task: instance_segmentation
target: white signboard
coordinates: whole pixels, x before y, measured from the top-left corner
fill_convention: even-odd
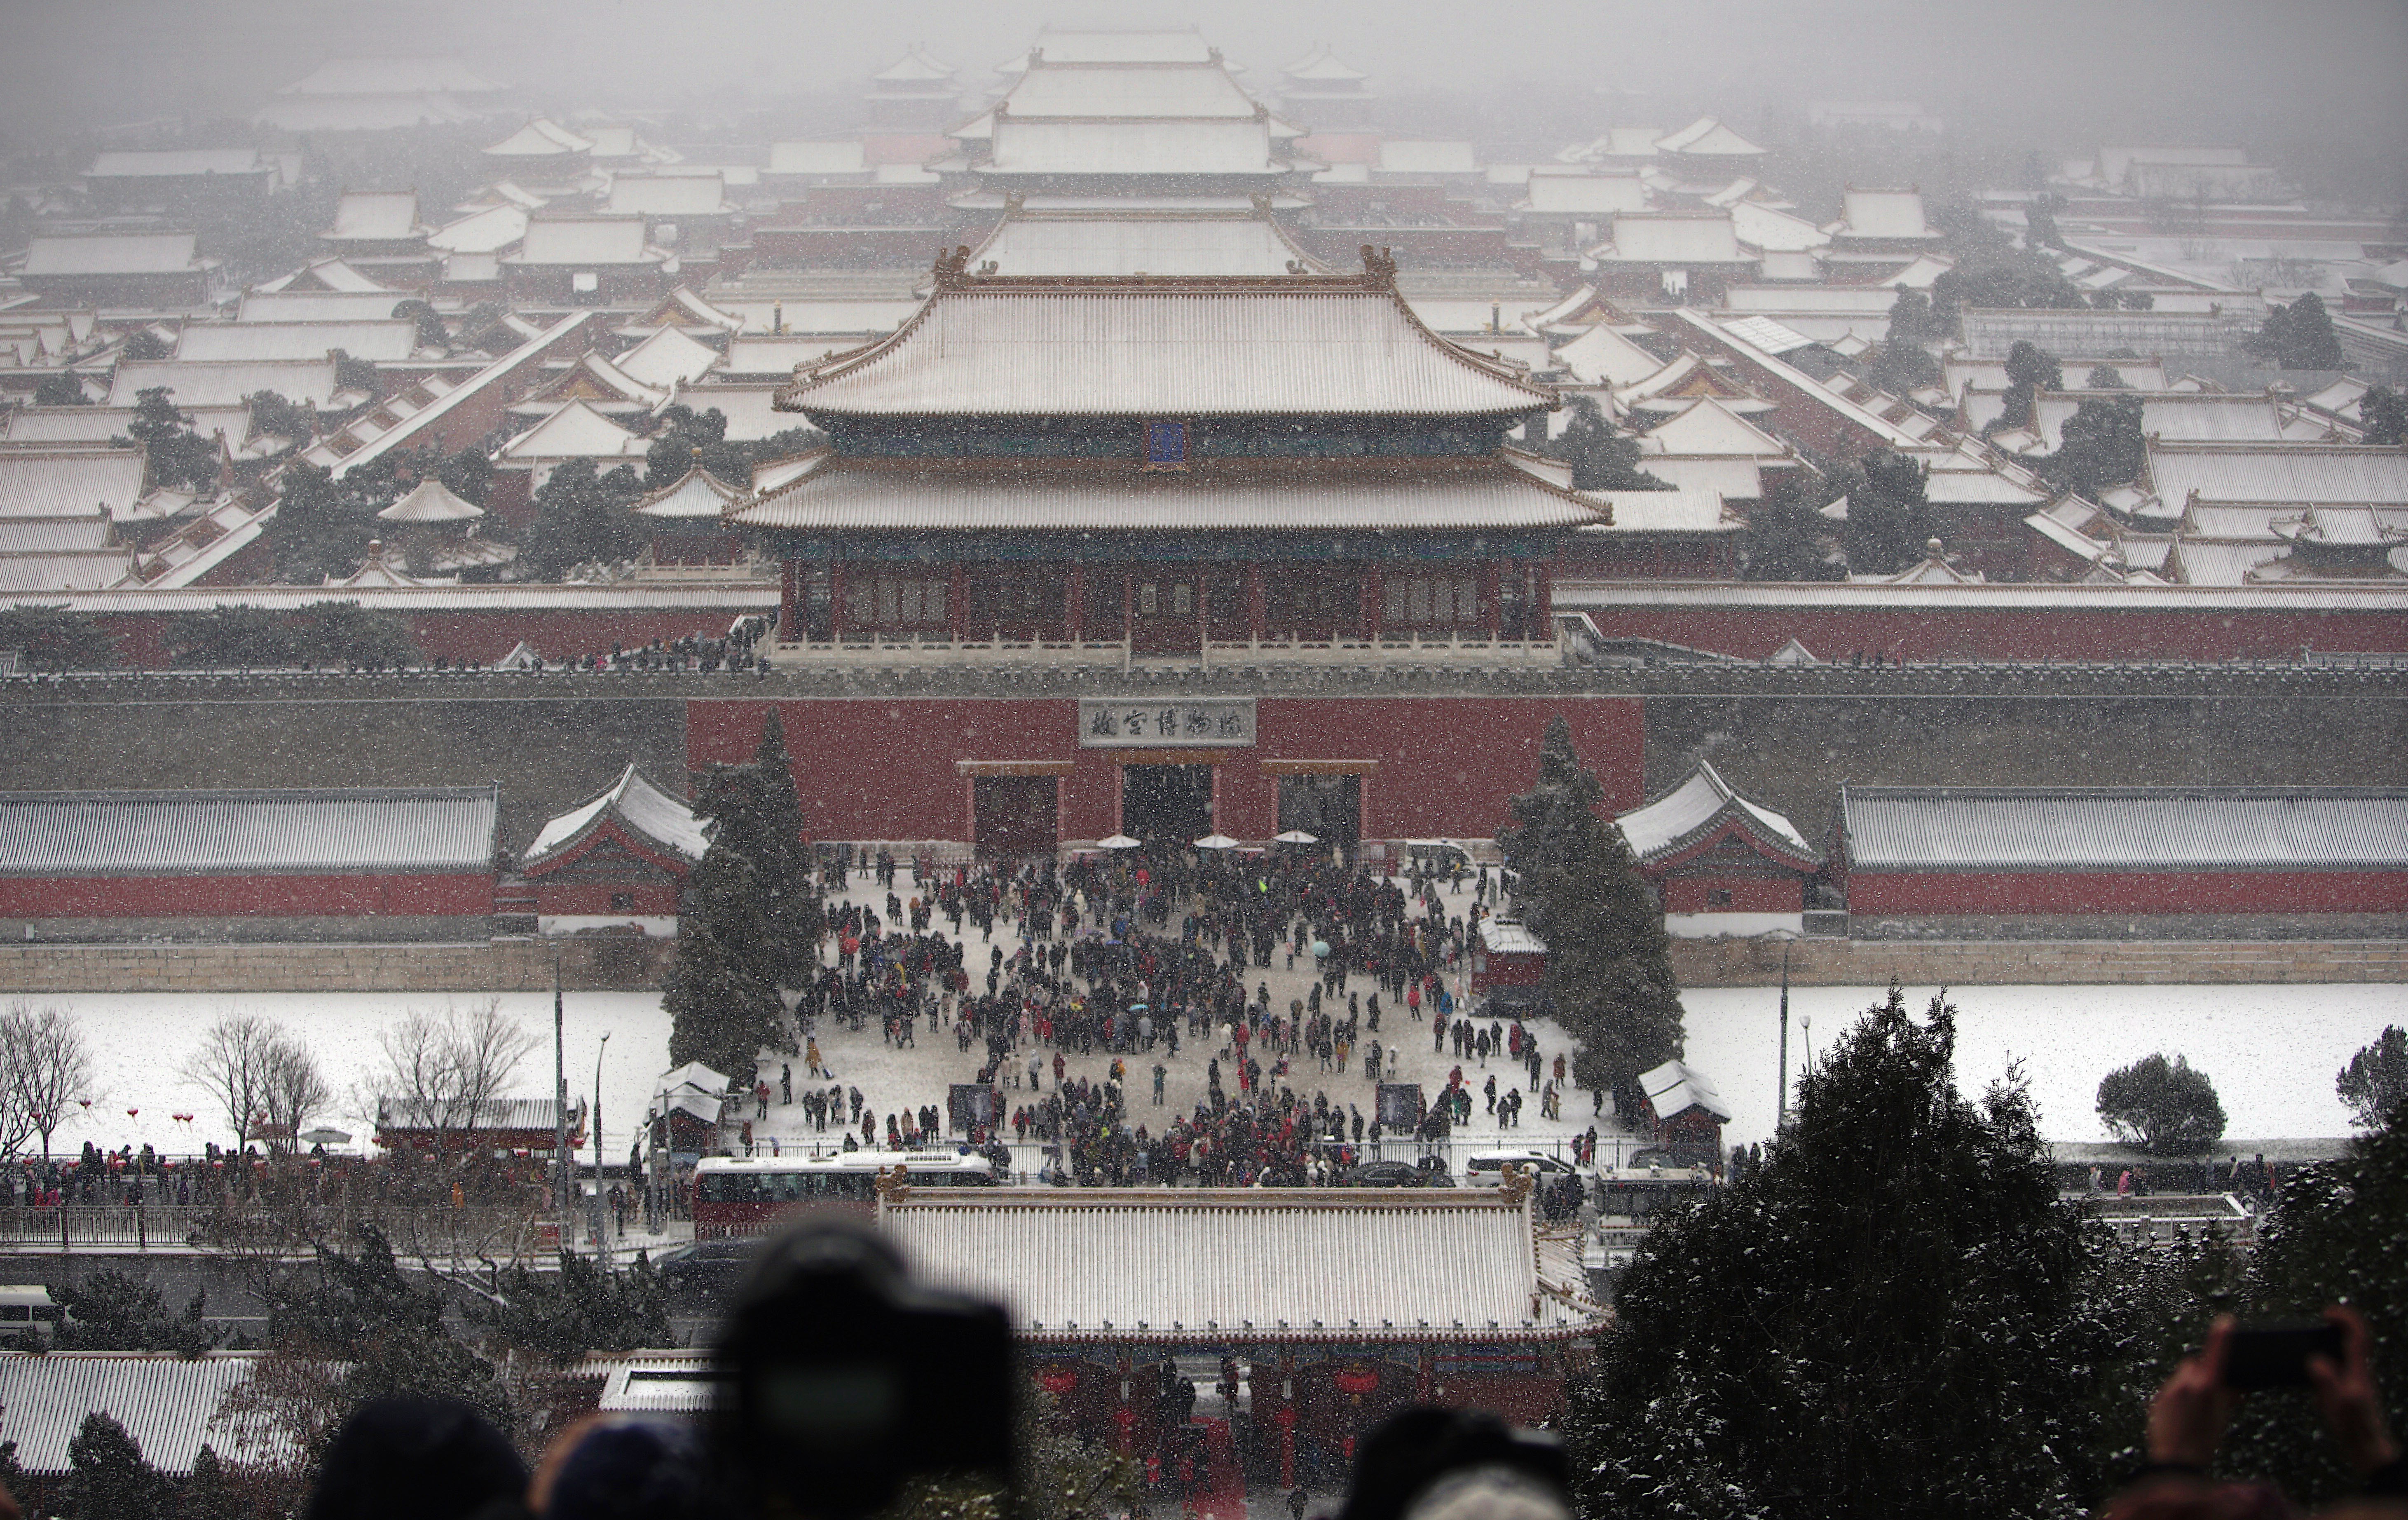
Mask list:
[[[1241,747],[1254,744],[1257,720],[1254,698],[1149,699],[1117,700],[1082,699],[1080,704],[1080,743],[1084,748],[1142,748],[1182,746]]]

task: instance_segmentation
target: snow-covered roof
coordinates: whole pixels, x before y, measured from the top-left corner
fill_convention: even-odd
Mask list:
[[[996,122],[989,160],[973,167],[986,174],[1052,176],[1116,175],[1268,176],[1285,171],[1286,165],[1271,157],[1268,123],[1253,118],[1119,121],[1105,119],[1026,120],[1006,115]]]
[[[659,519],[694,520],[697,519],[719,520],[728,506],[742,497],[746,492],[721,480],[697,466],[675,482],[642,498],[630,509],[638,515]]]
[[[1032,64],[1199,64],[1214,61],[1215,53],[1196,28],[1162,29],[1042,28],[1029,52],[998,65],[999,72],[1019,72]]]
[[[1610,237],[1587,253],[1599,263],[1640,263],[1670,265],[1739,264],[1754,263],[1754,255],[1738,244],[1730,213],[1700,214],[1651,213],[1615,217]]]
[[[692,383],[721,361],[720,352],[673,326],[666,325],[617,356],[613,363],[621,372],[645,385],[666,388],[674,381]]]
[[[429,230],[419,222],[417,196],[414,191],[391,192],[346,192],[338,201],[334,226],[323,237],[336,240],[397,240],[417,237]]]
[[[631,762],[609,787],[582,804],[546,822],[522,859],[522,870],[537,873],[556,864],[607,821],[629,831],[642,843],[676,857],[689,867],[700,862],[709,843],[703,825],[689,805],[655,788]]]
[[[409,359],[418,347],[418,327],[412,321],[385,319],[333,322],[280,322],[190,323],[181,329],[173,353],[178,361],[219,363],[292,362],[322,359],[338,350],[355,361],[395,362]],[[385,299],[395,302],[406,297],[393,294]]]
[[[2083,788],[1842,787],[1839,821],[1852,870],[1973,870],[2401,869],[2408,867],[2408,790],[2394,788],[2113,787]]]
[[[590,216],[530,220],[519,251],[505,256],[504,263],[527,265],[623,265],[662,262],[666,254],[647,244],[645,220],[642,216]]]
[[[1802,252],[1824,249],[1831,243],[1831,235],[1802,218],[1753,202],[1742,201],[1733,204],[1728,210],[1737,241],[1765,252]]]
[[[170,391],[169,400],[180,408],[236,406],[260,391],[270,391],[297,405],[315,405],[322,409],[334,407],[338,392],[336,361],[329,357],[313,359],[208,362],[175,360],[120,363],[113,376],[109,406],[137,406],[141,389],[164,386]]]
[[[545,118],[535,118],[509,136],[483,150],[485,155],[500,158],[536,159],[563,159],[590,153],[594,145],[591,139],[560,126]]]
[[[1343,1189],[1119,1189],[1102,1190],[913,1190],[881,1206],[881,1225],[930,1283],[1002,1300],[1022,1335],[1045,1340],[1152,1340],[1216,1328],[1258,1341],[1323,1340],[1482,1341],[1591,1334],[1603,1316],[1569,1259],[1549,1262],[1555,1277],[1542,1276],[1527,1205],[1500,1189],[1423,1190],[1373,1199]],[[1413,1263],[1404,1273],[1331,1271],[1335,1261]]]
[[[718,216],[731,211],[722,177],[715,172],[704,174],[615,175],[604,210],[611,214],[627,214],[661,218]]]
[[[466,521],[483,516],[482,509],[456,495],[433,477],[422,480],[409,492],[376,515],[382,521],[408,523],[430,523]]]
[[[1007,94],[1002,109],[1005,116],[1034,118],[1108,118],[1129,121],[1155,118],[1254,118],[1258,106],[1217,62],[1187,65],[1054,66],[1050,59],[1027,71]],[[951,134],[958,137],[984,136],[992,130],[993,112]]]
[[[1713,116],[1704,116],[1683,128],[1656,138],[1654,146],[1657,151],[1680,153],[1692,156],[1738,157],[1762,156],[1767,151],[1744,138]]]
[[[1674,788],[1637,809],[1618,816],[1617,821],[1641,864],[1650,866],[1694,849],[1735,827],[1757,849],[1802,870],[1819,867],[1822,858],[1786,817],[1745,799],[1723,779],[1710,762],[1699,761],[1696,769]]]
[[[924,82],[951,79],[957,71],[955,67],[937,60],[926,51],[924,44],[914,43],[896,63],[873,76],[876,80],[886,82]]]
[[[1598,323],[1555,350],[1554,359],[1584,382],[1627,385],[1645,379],[1665,367],[1665,362],[1606,324]]]
[[[1830,230],[1836,237],[1887,240],[1939,240],[1941,235],[1928,225],[1921,195],[1916,192],[1848,188],[1843,191],[1843,215]]]
[[[0,451],[0,519],[99,518],[105,513],[122,519],[142,497],[148,471],[144,452],[138,449],[104,448],[92,450]]]
[[[1585,175],[1533,174],[1526,180],[1526,197],[1520,209],[1538,214],[1606,214],[1641,212],[1648,207],[1647,192],[1635,173]]]
[[[491,873],[499,805],[495,788],[430,788],[0,793],[0,876],[184,875],[387,871]]]
[[[1365,280],[1291,276],[1293,285],[1206,280],[1065,284],[1048,280],[980,280],[940,288],[916,319],[893,337],[800,376],[782,401],[799,410],[844,415],[1259,415],[1282,413],[1474,415],[1548,407],[1554,395],[1427,333],[1392,291]]]
[[[1722,405],[1716,397],[1703,397],[1641,437],[1641,452],[1683,455],[1742,455],[1760,458],[1787,458],[1792,451],[1779,439],[1762,431]]]
[[[1640,1084],[1657,1118],[1668,1119],[1693,1109],[1702,1110],[1722,1122],[1729,1122],[1734,1114],[1709,1082],[1683,1061],[1672,1060],[1640,1076]]]
[[[217,1419],[227,1394],[251,1378],[260,1353],[210,1351],[195,1358],[166,1353],[0,1351],[0,1408],[6,1412],[5,1432],[25,1473],[54,1479],[72,1470],[70,1448],[90,1414],[103,1412],[117,1421],[138,1446],[144,1462],[163,1474],[179,1477],[189,1474],[204,1444],[234,1463],[282,1462],[294,1456],[289,1441],[263,1422],[245,1422],[230,1427]]]
[[[519,242],[526,236],[529,223],[529,210],[519,206],[505,204],[480,209],[448,223],[429,235],[428,246],[441,251],[458,253],[495,253]]]
[[[1006,276],[1276,276],[1295,272],[1289,265],[1302,264],[1306,272],[1322,273],[1327,269],[1294,244],[1268,219],[1251,216],[1092,218],[1007,217],[970,261]]]
[[[1336,58],[1328,42],[1319,42],[1307,56],[1282,69],[1283,77],[1295,80],[1323,82],[1364,79],[1369,77]]]
[[[643,453],[646,446],[643,440],[595,410],[581,400],[571,400],[509,442],[502,451],[502,458],[524,461],[582,457],[609,458]]]
[[[159,233],[68,235],[38,234],[30,238],[20,272],[23,276],[44,277],[181,274],[200,269],[196,234],[181,232]]]
[[[1570,527],[1596,521],[1595,509],[1509,465],[1446,466],[1412,470],[1299,461],[1274,479],[1246,470],[1144,473],[1075,464],[1049,469],[1016,460],[975,464],[848,459],[826,453],[807,472],[774,490],[761,489],[731,520],[745,526],[800,531],[1168,532],[1247,529],[1261,532],[1369,530],[1469,531]]]
[[[2151,439],[2146,445],[2149,479],[2158,498],[2176,505],[2194,495],[2205,501],[2277,503],[2345,502],[2408,506],[2408,452],[2397,448],[2316,444],[2176,443]],[[2149,406],[2143,401],[2144,433]]]
[[[1745,517],[1730,509],[1722,492],[1710,485],[1690,484],[1665,491],[1636,490],[1583,492],[1579,495],[1610,509],[1611,522],[1585,525],[1578,531],[1585,537],[1637,533],[1704,533],[1733,534],[1745,530]]]

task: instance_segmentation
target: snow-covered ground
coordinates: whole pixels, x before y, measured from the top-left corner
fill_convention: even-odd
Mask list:
[[[2235,1138],[2345,1135],[2348,1118],[2332,1091],[2333,1073],[2388,1022],[2408,1022],[2408,994],[2396,985],[1957,988],[1959,1082],[1972,1092],[2021,1057],[2051,1139],[2104,1140],[2091,1100],[2104,1072],[2155,1050],[2185,1054],[2216,1082]],[[284,1022],[310,1045],[338,1097],[326,1121],[367,1141],[380,1035],[411,1010],[435,1011],[492,997],[536,1040],[511,1087],[520,1096],[548,1091],[554,1053],[550,993],[490,994],[46,995],[25,1000],[74,1011],[96,1054],[101,1078],[89,1109],[74,1108],[52,1145],[73,1153],[87,1138],[107,1148],[147,1142],[177,1154],[231,1140],[223,1117],[180,1070],[209,1024],[230,1011],[254,1012]],[[624,1158],[667,1060],[668,1020],[652,993],[569,992],[565,1001],[566,1066],[572,1094],[591,1096],[602,1034],[610,1034],[601,1078],[604,1155]],[[1732,1140],[1761,1140],[1772,1127],[1778,1035],[1776,989],[1696,989],[1685,994],[1689,1056],[1736,1111]],[[877,1030],[818,1033],[834,1075],[881,1114],[943,1101],[948,1083],[969,1080],[982,1053],[960,1054],[950,1035],[929,1035],[924,1020],[915,1049],[889,1049]],[[1129,1058],[1128,1090],[1135,1120],[1156,1127],[1201,1096],[1211,1041]],[[1882,994],[1875,988],[1795,988],[1792,993],[1791,1066],[1799,1070]],[[1376,1038],[1399,1055],[1398,1077],[1437,1093],[1456,1061],[1433,1052],[1428,1025],[1390,1009]],[[1521,1130],[1500,1133],[1478,1098],[1467,1141],[1555,1140],[1595,1123],[1585,1095],[1569,1094],[1562,1121],[1545,1122],[1526,1080]],[[1306,1098],[1318,1089],[1369,1114],[1373,1090],[1358,1054],[1346,1073],[1325,1073],[1307,1056],[1287,1080]],[[1291,969],[1278,957],[1247,980],[1268,983],[1276,1005],[1304,996],[1313,980],[1309,961]],[[807,1146],[840,1139],[805,1134],[801,1108],[775,1104],[755,1135]],[[1071,1059],[1068,1074],[1103,1080],[1111,1057]],[[1168,1069],[1165,1107],[1151,1104],[1151,1066],[1160,1056]],[[1568,1046],[1562,1033],[1541,1021],[1533,1027],[1548,1058]],[[861,877],[852,896],[883,910],[883,896]],[[985,965],[988,942],[971,932],[968,964]],[[1516,1074],[1505,1061],[1491,1060],[1501,1090]],[[1476,1094],[1489,1073],[1463,1062]],[[1026,1087],[1005,1089],[1010,1106],[1027,1100]],[[794,1060],[796,1090],[808,1085],[802,1060]],[[1009,954],[1016,926],[1000,925]],[[1918,1011],[1930,993],[1909,992]]]
[[[1956,1071],[1960,1087],[1974,1095],[2019,1058],[2039,1109],[2042,1133],[2055,1140],[2088,1141],[2108,1140],[2094,1107],[2097,1083],[2110,1070],[2154,1052],[2183,1055],[2212,1078],[2228,1116],[2227,1134],[2235,1138],[2329,1138],[2351,1133],[2348,1116],[2334,1092],[2334,1076],[2356,1050],[2375,1039],[2387,1023],[2408,1023],[2408,989],[2392,983],[2260,986],[1976,986],[1950,990],[1957,1013]],[[1737,1143],[1761,1140],[1773,1126],[1779,1063],[1778,989],[1715,989],[1684,992],[1688,1060],[1713,1081],[1737,1115],[1727,1136]],[[1794,1077],[1814,1052],[1826,1051],[1885,989],[1817,987],[1792,989],[1789,1056]],[[1920,1014],[1935,989],[1906,989],[1909,1005]]]

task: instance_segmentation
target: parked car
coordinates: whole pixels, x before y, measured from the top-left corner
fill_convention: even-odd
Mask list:
[[[652,1257],[652,1265],[673,1292],[715,1298],[732,1291],[742,1276],[760,1240],[738,1238],[694,1241],[668,1249]]]
[[[1453,1187],[1455,1180],[1442,1167],[1435,1164],[1425,1166],[1396,1160],[1383,1160],[1360,1164],[1346,1170],[1337,1179],[1339,1185],[1363,1187]]]
[[[1559,1158],[1534,1151],[1499,1150],[1474,1154],[1467,1159],[1464,1180],[1467,1186],[1498,1185],[1505,1166],[1513,1165],[1535,1169],[1538,1181],[1542,1186],[1562,1176],[1584,1177],[1583,1169]]]

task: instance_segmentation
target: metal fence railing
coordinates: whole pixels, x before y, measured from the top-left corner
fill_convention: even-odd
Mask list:
[[[360,1225],[380,1227],[396,1253],[409,1257],[506,1261],[548,1255],[558,1249],[562,1228],[555,1219],[517,1207],[234,1207],[147,1204],[50,1207],[0,1207],[0,1252],[115,1251],[305,1252],[317,1242],[346,1246]],[[571,1237],[580,1242],[589,1234],[581,1215]]]

